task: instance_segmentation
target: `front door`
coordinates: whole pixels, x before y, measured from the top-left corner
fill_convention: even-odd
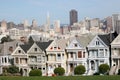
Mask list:
[[[91,61],[91,70],[95,70],[95,62],[93,61]]]
[[[70,72],[74,71],[73,70],[73,65],[74,64],[70,63]]]

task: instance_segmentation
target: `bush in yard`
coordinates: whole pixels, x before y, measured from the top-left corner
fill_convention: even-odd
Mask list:
[[[118,75],[120,75],[120,69],[118,69]]]
[[[86,70],[84,66],[82,65],[78,65],[80,66],[75,67],[74,72],[75,75],[79,75],[84,74]]]
[[[96,72],[92,75],[100,75],[100,73],[98,72]]]
[[[22,77],[23,74],[23,69],[21,68],[19,72]]]
[[[65,71],[65,69],[61,67],[58,67],[54,69],[54,73],[57,75],[61,75],[59,76],[64,75]]]
[[[19,68],[15,66],[10,66],[7,70],[7,72],[12,74],[17,73],[19,73]]]
[[[39,69],[34,69],[30,71],[29,76],[42,76],[42,71]]]
[[[107,73],[110,68],[108,64],[101,64],[99,67],[99,72],[103,74]]]

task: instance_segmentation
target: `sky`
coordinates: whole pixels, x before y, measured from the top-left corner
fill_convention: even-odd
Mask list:
[[[94,18],[98,18],[103,19],[105,17],[113,15],[111,14],[119,13],[120,11],[120,0],[0,0],[0,21],[5,20],[8,22],[12,21],[17,24],[20,23],[21,23],[26,19],[28,20],[29,24],[31,24],[33,19],[37,19],[36,20],[38,24],[38,25],[42,25],[46,23],[47,12],[50,16],[50,21],[52,25],[55,20],[60,20],[60,23],[63,24],[69,24],[69,11],[72,9],[74,9],[78,11],[78,21],[80,21],[84,19],[86,17]]]

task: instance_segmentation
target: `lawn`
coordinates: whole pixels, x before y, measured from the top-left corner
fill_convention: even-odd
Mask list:
[[[66,76],[52,77],[18,77],[10,76],[12,77],[8,76],[10,77],[6,76],[0,76],[0,80],[120,80],[120,76]]]

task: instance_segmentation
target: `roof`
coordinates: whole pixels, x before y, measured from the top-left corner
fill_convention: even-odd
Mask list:
[[[20,45],[21,48],[27,53],[27,52],[33,44],[23,44],[25,45]]]
[[[41,50],[45,51],[48,46],[50,45],[53,40],[51,40],[47,42],[36,42],[36,43],[39,47]]]
[[[116,36],[117,35],[113,35],[115,34],[113,33],[109,34],[99,35],[97,36],[108,46],[110,46],[111,42],[113,41]]]
[[[84,47],[85,47],[91,42],[95,35],[84,35],[76,37],[76,40]]]

